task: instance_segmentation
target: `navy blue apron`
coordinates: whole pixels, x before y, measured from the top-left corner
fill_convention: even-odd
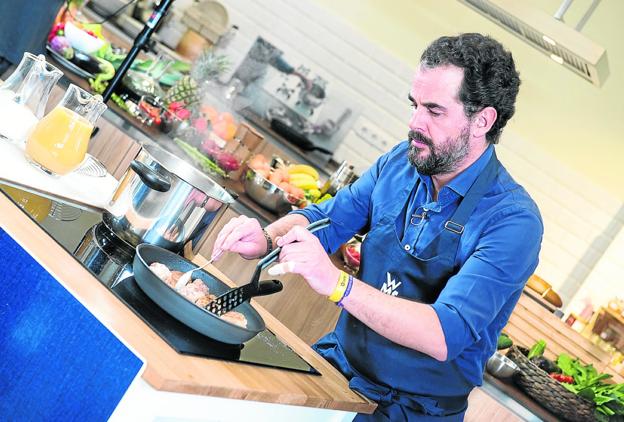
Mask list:
[[[463,375],[455,361],[440,362],[429,356],[409,348],[397,344],[376,333],[344,310],[340,316],[335,330],[319,340],[314,346],[315,350],[342,372],[350,381],[351,388],[378,403],[377,411],[372,415],[358,414],[356,421],[414,421],[461,421],[467,407],[467,398],[473,386]],[[413,300],[429,304],[434,303],[449,278],[460,270],[455,263],[460,238],[464,226],[480,200],[490,187],[501,165],[493,153],[486,167],[477,178],[440,234],[416,257],[404,250],[396,231],[396,220],[406,204],[399,201],[369,232],[362,246],[362,263],[358,278],[387,293]],[[416,177],[412,180],[407,180],[406,185],[397,197],[408,198],[410,190],[415,189]]]

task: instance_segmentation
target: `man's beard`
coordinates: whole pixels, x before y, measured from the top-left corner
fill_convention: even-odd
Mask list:
[[[423,175],[432,175],[452,173],[469,153],[469,129],[467,125],[455,140],[448,139],[442,146],[435,146],[431,139],[415,131],[410,131],[408,137],[410,142],[408,152],[408,159],[411,164],[415,166],[419,173]],[[423,149],[413,145],[412,140],[420,142],[428,146],[429,150],[429,154],[425,157],[420,157],[419,154]]]

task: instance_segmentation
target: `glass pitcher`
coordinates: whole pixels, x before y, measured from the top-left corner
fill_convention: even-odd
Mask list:
[[[75,85],[70,84],[64,96],[58,105],[37,124],[28,139],[25,150],[26,156],[31,162],[46,172],[53,175],[65,175],[78,168],[85,158],[90,137],[96,121],[107,108],[99,94],[94,96]]]
[[[0,138],[9,139],[23,144],[31,131],[44,114],[47,102],[52,89],[63,73],[46,61],[43,55],[36,56],[30,53],[24,53],[22,60],[16,69],[0,87]]]

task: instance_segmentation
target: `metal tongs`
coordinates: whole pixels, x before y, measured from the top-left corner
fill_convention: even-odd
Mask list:
[[[278,280],[269,280],[259,281],[260,273],[263,270],[276,260],[282,248],[279,246],[257,263],[255,270],[250,282],[248,284],[235,288],[229,290],[206,305],[206,310],[220,316],[235,308],[253,297],[266,295],[278,292],[283,289],[282,283]],[[330,225],[330,221],[329,217],[309,224],[306,228],[311,234]]]

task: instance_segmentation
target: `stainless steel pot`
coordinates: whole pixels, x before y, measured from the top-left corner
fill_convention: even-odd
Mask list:
[[[181,250],[186,242],[202,234],[220,212],[236,200],[233,196],[206,175],[181,159],[159,147],[149,145],[143,147],[120,182],[103,216],[104,223],[118,236],[131,245],[136,246],[142,243],[156,245],[177,252]]]

